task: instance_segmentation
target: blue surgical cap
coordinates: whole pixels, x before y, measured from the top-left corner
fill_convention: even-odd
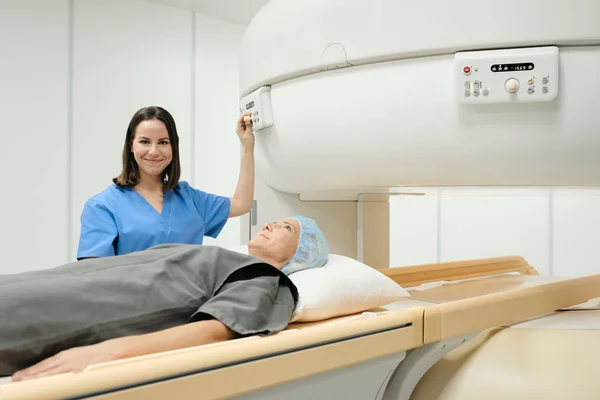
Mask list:
[[[329,249],[324,235],[313,219],[301,216],[295,216],[290,218],[297,220],[300,226],[300,237],[297,249],[295,254],[291,261],[282,268],[282,272],[288,275],[305,269],[322,267],[328,260]]]

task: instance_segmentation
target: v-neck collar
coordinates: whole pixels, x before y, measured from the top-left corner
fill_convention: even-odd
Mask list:
[[[153,211],[158,217],[168,218],[170,214],[170,210],[171,202],[170,200],[171,196],[171,190],[164,191],[163,195],[163,199],[162,212],[160,212],[148,202],[148,200],[133,188],[129,186],[128,190],[132,191],[137,198]]]

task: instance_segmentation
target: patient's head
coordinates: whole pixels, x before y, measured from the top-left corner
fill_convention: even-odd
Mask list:
[[[283,220],[265,224],[261,232],[248,242],[248,253],[259,258],[281,270],[287,275],[304,269],[320,267],[326,263],[329,251],[326,239],[314,220],[301,216],[295,216]]]

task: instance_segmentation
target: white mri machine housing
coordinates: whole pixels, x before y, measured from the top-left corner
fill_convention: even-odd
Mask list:
[[[263,91],[264,122],[258,115],[256,160],[259,177],[276,190],[305,196],[317,192],[328,192],[327,198],[342,198],[342,192],[355,193],[400,186],[508,186],[531,185],[583,186],[600,184],[600,118],[598,98],[600,87],[600,3],[596,0],[564,1],[518,0],[463,2],[436,0],[413,2],[393,0],[314,0],[298,1],[272,0],[258,13],[247,28],[241,48],[241,108],[245,110],[254,91]],[[275,124],[261,129],[267,119]],[[514,82],[519,90],[509,93]],[[466,65],[471,70],[468,75],[463,72]],[[494,64],[502,67],[493,72]]]
[[[385,0],[271,0],[248,25],[241,48],[240,112],[252,111],[256,138],[257,204],[245,222],[250,228],[241,234],[244,241],[261,227],[257,222],[302,213],[317,218],[330,242],[331,252],[356,257],[379,268],[389,266],[384,243],[389,241],[388,195],[408,187],[481,186],[596,186],[600,185],[600,1],[489,0],[470,2],[435,0],[416,2]],[[559,398],[578,385],[581,394],[594,398],[595,379],[586,368],[600,361],[598,351],[581,354],[581,343],[599,339],[600,311],[556,313],[532,323],[511,327],[464,345],[431,368],[413,394],[412,399]],[[298,393],[298,387],[283,385],[273,393]],[[550,352],[542,343],[564,348],[563,353]],[[408,398],[395,392],[389,389],[384,398]],[[587,373],[573,373],[579,362]]]

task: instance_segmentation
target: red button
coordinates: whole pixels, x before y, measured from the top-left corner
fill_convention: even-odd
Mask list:
[[[464,74],[469,74],[471,72],[471,68],[469,66],[465,66],[463,69]]]

